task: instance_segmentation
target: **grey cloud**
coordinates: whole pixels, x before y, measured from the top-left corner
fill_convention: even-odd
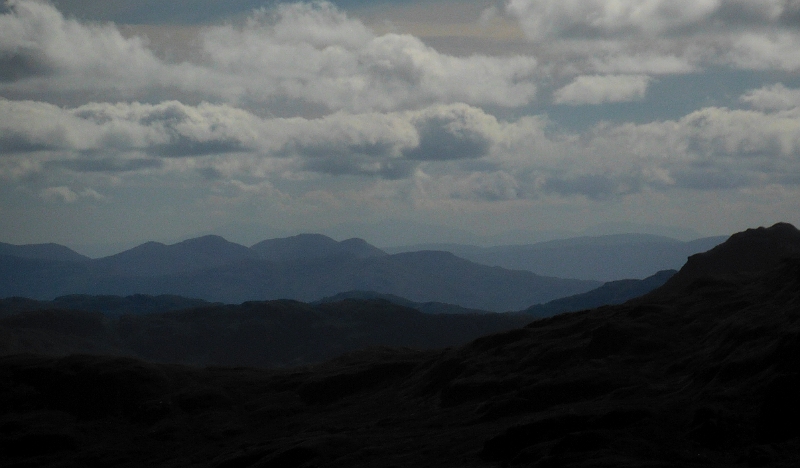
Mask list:
[[[9,175],[42,166],[63,168],[75,173],[108,173],[125,174],[141,171],[194,171],[211,180],[249,175],[258,178],[307,178],[310,171],[325,176],[350,176],[418,182],[417,172],[427,173],[437,182],[426,185],[426,193],[453,198],[494,201],[534,197],[543,193],[603,200],[653,190],[714,187],[735,189],[757,185],[782,184],[784,174],[800,172],[800,109],[771,112],[706,108],[674,121],[615,125],[608,123],[578,134],[544,131],[545,120],[527,117],[512,121],[500,121],[480,109],[464,105],[435,105],[416,111],[357,114],[340,112],[317,119],[291,118],[263,118],[230,106],[205,104],[189,106],[175,102],[155,104],[92,104],[69,110],[43,103],[0,101],[0,144],[16,152],[0,170]],[[44,154],[24,154],[38,148],[57,149]],[[13,166],[24,159],[32,163],[25,166]]]
[[[445,119],[435,118],[424,123],[419,129],[420,141],[418,146],[404,151],[403,155],[407,158],[415,160],[440,161],[444,160],[477,158],[487,155],[491,145],[491,141],[483,135],[468,129],[458,129],[447,126],[451,122]]]
[[[545,178],[542,188],[545,192],[567,196],[582,195],[595,200],[603,200],[618,196],[633,194],[641,191],[644,185],[641,180],[634,177],[619,175],[613,176],[602,174],[588,174],[576,176],[550,176]]]
[[[487,115],[465,107],[456,107],[429,114],[424,114],[414,120],[414,124],[419,135],[419,142],[417,146],[403,150],[403,156],[409,159],[425,161],[438,161],[480,158],[488,154],[493,142],[486,132],[484,125],[494,123],[493,118],[487,119]]]
[[[789,172],[787,173],[783,173],[779,174],[776,178],[779,183],[791,186],[800,186],[800,172],[796,173]]]
[[[206,167],[196,170],[204,179],[212,181],[215,180],[219,180],[223,178],[223,174],[217,169],[213,167]]]
[[[253,149],[244,144],[240,141],[232,139],[211,140],[205,141],[194,139],[189,136],[176,134],[171,136],[171,141],[166,144],[159,144],[148,148],[148,151],[160,156],[169,157],[178,157],[201,156],[242,152],[248,152]]]
[[[26,153],[55,150],[59,149],[59,145],[54,144],[42,141],[37,141],[24,134],[18,133],[0,133],[0,154]]]
[[[76,109],[72,114],[96,125],[102,135],[98,141],[101,146],[124,150],[145,150],[153,154],[166,157],[177,157],[198,156],[252,151],[254,145],[252,127],[259,124],[259,119],[251,114],[229,107],[204,104],[197,106],[187,106],[178,102],[172,101],[153,105],[147,105],[135,103],[128,105],[117,104],[113,105],[92,104]]]
[[[800,16],[800,4],[795,0],[770,0],[766,1],[740,0],[723,0],[708,21],[710,23],[716,22],[732,26],[771,26],[781,25],[795,28],[800,26],[797,21]]]
[[[97,97],[99,91],[113,91],[116,96],[130,92],[147,85],[153,86],[170,80],[171,73],[139,37],[125,38],[114,25],[85,23],[66,18],[50,4],[46,2],[29,0],[18,0],[6,3],[9,7],[0,17],[0,53],[7,68],[0,86],[0,90],[33,97],[45,94],[60,95],[89,90]],[[36,78],[35,83],[30,83],[26,78]]]
[[[754,176],[729,168],[717,168],[698,166],[700,167],[691,167],[673,171],[672,174],[678,187],[701,190],[737,189],[753,185],[756,181]]]
[[[796,0],[786,0],[786,5],[779,19],[780,23],[788,27],[796,28],[800,28],[800,3]]]
[[[375,176],[385,179],[394,180],[408,178],[416,165],[408,161],[398,160],[388,160],[376,161],[355,157],[326,157],[305,160],[302,166],[304,170],[336,176],[346,175]]]
[[[21,50],[14,52],[7,52],[0,51],[0,82],[13,82],[32,77],[39,76],[46,76],[53,73],[54,69],[41,54],[34,51]]]
[[[355,141],[343,142],[335,140],[336,135],[329,135],[335,137],[327,141],[304,141],[300,138],[295,138],[285,144],[283,148],[275,154],[285,156],[294,155],[312,158],[321,158],[344,157],[352,155],[361,155],[376,158],[392,157],[398,142],[385,140],[379,141]]]
[[[75,172],[81,172],[120,173],[137,171],[147,169],[157,169],[163,167],[163,162],[157,159],[149,158],[119,159],[111,158],[104,158],[100,159],[90,159],[62,160],[52,161],[50,165],[63,167]]]

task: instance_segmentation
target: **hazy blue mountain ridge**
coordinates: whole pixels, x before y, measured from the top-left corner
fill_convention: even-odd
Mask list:
[[[597,288],[590,291],[572,296],[557,299],[541,304],[533,305],[524,311],[538,318],[550,317],[558,314],[596,308],[601,306],[622,304],[629,300],[639,297],[650,292],[663,285],[678,272],[674,270],[663,270],[647,278],[640,280],[633,279],[610,281]]]
[[[301,234],[290,237],[265,240],[252,246],[251,249],[257,252],[260,258],[277,262],[293,262],[344,257],[367,258],[383,256],[388,254],[361,239],[353,238],[338,242],[326,236],[318,234]]]
[[[170,245],[154,242],[148,242],[117,254],[96,260],[95,263],[108,274],[117,275],[142,276],[151,276],[185,272],[198,270],[240,262],[245,260],[258,258],[258,253],[244,246],[230,242],[219,236],[205,236],[199,238],[191,239]]]
[[[384,248],[390,253],[431,249],[449,251],[458,256],[478,263],[506,268],[527,270],[541,275],[554,277],[588,279],[605,282],[626,279],[649,277],[658,271],[681,268],[689,256],[712,248],[726,240],[726,236],[704,238],[686,242],[666,237],[646,234],[617,234],[611,235],[562,239],[531,244],[488,247],[454,244],[429,244],[400,247]]]
[[[469,308],[501,312],[522,309],[534,304],[587,291],[597,286],[598,282],[544,277],[527,271],[517,271],[483,265],[459,258],[450,253],[430,251],[389,255],[361,240],[354,239],[338,242],[321,235],[304,235],[283,239],[265,241],[248,248],[216,236],[206,236],[170,245],[150,242],[112,256],[84,262],[63,262],[5,257],[0,258],[0,273],[5,280],[0,285],[0,297],[21,296],[47,300],[71,294],[110,295],[126,296],[136,294],[185,296],[213,302],[236,303],[253,300],[288,299],[312,301],[349,290],[368,290],[401,296],[415,302],[442,302]]]
[[[484,310],[467,308],[456,305],[439,302],[415,302],[405,298],[393,294],[379,293],[374,291],[352,290],[325,297],[313,303],[317,304],[332,303],[350,299],[361,300],[383,300],[398,305],[414,309],[427,314],[480,314],[489,312]]]
[[[0,242],[0,255],[31,259],[66,261],[73,261],[78,262],[91,260],[90,258],[80,254],[65,246],[53,243],[37,244],[17,245]]]
[[[202,270],[159,276],[96,276],[85,282],[82,290],[72,292],[84,294],[111,294],[124,296],[137,293],[154,295],[169,294],[198,298],[213,302],[236,303],[253,300],[291,299],[309,302],[348,290],[367,290],[398,295],[416,302],[443,302],[466,307],[500,312],[523,309],[529,305],[587,291],[599,286],[598,282],[543,277],[527,271],[517,271],[477,264],[444,252],[420,252],[365,259],[325,259],[314,262],[282,263],[254,260]],[[23,296],[28,294],[14,293]]]

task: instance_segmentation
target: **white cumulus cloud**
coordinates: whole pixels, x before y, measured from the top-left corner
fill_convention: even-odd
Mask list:
[[[797,27],[800,17],[800,4],[793,0],[508,0],[504,13],[518,21],[528,40],[535,44],[541,57],[542,66],[552,63],[576,70],[578,74],[633,74],[685,73],[711,66],[720,66],[759,70],[768,69],[797,70],[800,66],[800,31]]]
[[[277,115],[300,111],[303,102],[328,109],[357,111],[401,109],[427,105],[433,102],[522,106],[535,98],[537,87],[533,76],[538,62],[530,56],[497,57],[482,55],[459,57],[440,53],[413,36],[396,34],[377,35],[356,19],[351,18],[328,2],[281,4],[254,12],[244,24],[209,26],[200,31],[195,59],[175,62],[157,57],[143,38],[125,38],[113,24],[94,24],[66,18],[50,4],[32,0],[12,0],[6,13],[0,15],[0,94],[32,98],[46,97],[68,103],[87,93],[102,99],[156,100],[175,92],[205,100],[272,108]]]
[[[579,76],[570,84],[554,92],[554,102],[560,104],[568,104],[573,105],[624,102],[644,99],[650,79],[644,75],[595,75],[591,76]]]
[[[740,100],[757,109],[766,110],[788,110],[793,108],[800,107],[800,89],[794,89],[788,88],[780,83],[752,90],[740,97]]]

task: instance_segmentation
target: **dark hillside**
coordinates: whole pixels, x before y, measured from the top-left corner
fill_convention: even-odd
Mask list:
[[[124,297],[107,295],[96,296],[75,294],[75,295],[60,296],[51,301],[39,301],[27,298],[15,297],[0,299],[0,316],[9,315],[27,311],[56,309],[80,311],[99,312],[112,317],[127,314],[137,315],[173,311],[204,306],[220,305],[222,304],[214,304],[201,300],[168,295],[153,296],[138,294]]]
[[[728,241],[708,251],[691,256],[684,267],[662,289],[659,293],[680,292],[690,284],[701,279],[725,279],[734,280],[745,275],[758,275],[777,266],[784,258],[800,256],[800,231],[788,223],[779,223],[767,228],[749,229],[731,236]]]
[[[800,466],[800,399],[800,258],[782,255],[792,249],[791,245],[769,247],[765,269],[741,275],[735,258],[710,259],[735,268],[724,271],[701,262],[685,272],[712,271],[714,276],[695,275],[684,287],[679,283],[632,302],[535,321],[530,326],[480,338],[460,348],[422,352],[381,348],[358,352],[318,366],[276,371],[260,371],[243,368],[198,368],[158,365],[130,359],[84,355],[61,358],[21,355],[0,358],[0,424],[3,466],[55,466],[336,467],[411,466],[536,467],[789,467]],[[754,242],[774,238],[765,230],[752,233]],[[728,256],[724,248],[713,255]]]
[[[9,311],[0,309],[0,354],[31,353],[62,355],[77,353],[104,353],[134,357],[160,362],[191,364],[201,366],[216,365],[267,367],[281,367],[316,363],[371,346],[388,346],[428,349],[459,345],[483,335],[524,326],[531,319],[521,314],[488,314],[431,315],[382,300],[345,300],[313,305],[292,301],[250,302],[239,305],[208,304],[174,312],[119,315],[119,309],[140,303],[144,307],[162,307],[192,303],[189,299],[164,297],[154,298],[132,296],[128,298],[72,296],[44,303],[21,299],[0,301]],[[98,307],[113,306],[112,313],[97,311]],[[75,306],[83,304],[85,310],[76,310]]]

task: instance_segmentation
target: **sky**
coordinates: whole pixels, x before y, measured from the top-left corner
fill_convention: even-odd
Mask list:
[[[643,231],[686,237],[727,234],[780,221],[800,224],[800,0],[425,0],[306,2],[135,0],[9,0],[0,5],[0,241],[17,244],[56,242],[96,255],[150,240],[171,242],[211,232],[248,245],[267,238],[306,232],[326,233],[336,238],[361,237],[381,246],[427,242],[524,243],[567,234]]]

